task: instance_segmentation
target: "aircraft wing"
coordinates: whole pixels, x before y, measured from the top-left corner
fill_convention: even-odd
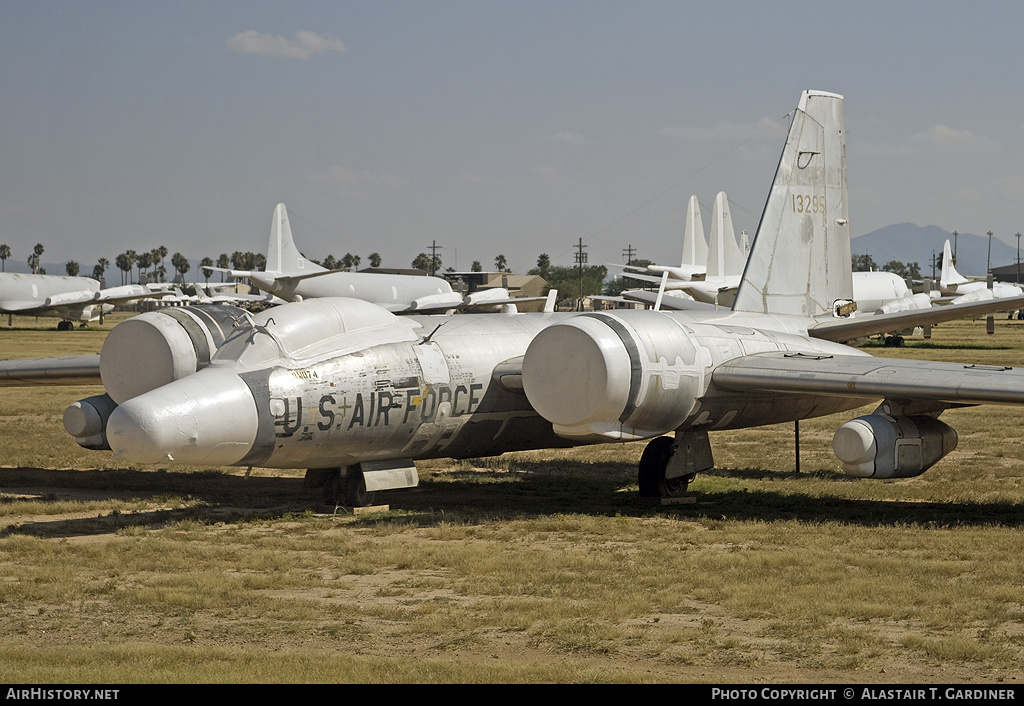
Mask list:
[[[715,309],[713,304],[696,301],[688,296],[667,295],[662,298],[661,305],[661,310],[690,311],[696,310],[711,311]],[[624,300],[652,305],[656,303],[658,292],[647,290],[624,290],[621,295]]]
[[[44,302],[29,300],[6,300],[0,302],[0,312],[17,314],[26,313],[31,313],[35,311],[43,311],[49,308]]]
[[[874,335],[921,326],[930,325],[957,319],[970,318],[1000,311],[1010,311],[1024,308],[1024,296],[960,304],[954,304],[922,310],[915,310],[848,318],[834,318],[822,321],[808,328],[809,335],[813,337],[836,342],[845,342]]]
[[[881,358],[866,356],[817,355],[773,352],[742,357],[719,366],[712,372],[712,381],[719,387],[739,392],[808,393],[850,397],[883,398],[902,403],[932,403],[929,409],[982,404],[1024,404],[1024,369],[996,366]]]
[[[666,289],[680,289],[684,290],[692,286],[691,282],[703,281],[704,278],[702,274],[700,277],[695,276],[688,280],[674,279],[670,276],[665,284]],[[621,276],[625,278],[635,279],[660,285],[662,281],[662,275],[657,275],[643,274],[627,272],[623,272]]]
[[[101,384],[100,373],[99,354],[51,358],[0,361],[0,387],[15,387],[37,385],[68,385]]]

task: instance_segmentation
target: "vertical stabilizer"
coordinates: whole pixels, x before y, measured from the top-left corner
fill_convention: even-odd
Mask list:
[[[711,235],[707,263],[707,277],[737,276],[741,274],[745,263],[745,257],[737,243],[725,192],[719,192],[714,203],[712,214]]]
[[[751,249],[734,304],[733,310],[776,314],[814,316],[833,312],[837,302],[852,299],[851,253],[848,214],[843,96],[817,91],[805,91],[795,112],[786,143]]]
[[[942,260],[942,265],[940,277],[940,285],[943,289],[955,286],[969,282],[967,278],[963,276],[956,270],[953,262],[951,248],[948,238],[944,244]]]
[[[707,263],[708,247],[705,237],[700,209],[697,198],[694,194],[690,198],[687,209],[681,265],[685,266],[690,265],[703,266]]]
[[[267,254],[266,272],[282,275],[296,275],[317,271],[324,269],[308,261],[298,250],[294,243],[287,212],[285,204],[279,203],[276,207],[274,212]]]

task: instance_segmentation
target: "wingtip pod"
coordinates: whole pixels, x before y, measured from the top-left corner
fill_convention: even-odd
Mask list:
[[[804,91],[799,102],[743,275],[733,310],[808,317],[831,313],[835,302],[852,300],[851,256],[848,214],[843,103],[842,95],[821,91]]]

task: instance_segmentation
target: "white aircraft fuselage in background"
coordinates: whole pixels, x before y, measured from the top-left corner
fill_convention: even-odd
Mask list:
[[[139,285],[130,285],[101,289],[100,282],[91,278],[62,276],[12,273],[0,273],[0,313],[57,317],[63,320],[61,328],[70,328],[73,322],[86,323],[99,319],[116,305],[141,299],[163,296]]]

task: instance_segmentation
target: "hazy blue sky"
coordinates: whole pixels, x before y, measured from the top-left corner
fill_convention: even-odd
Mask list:
[[[60,2],[5,0],[0,5],[0,239],[23,264],[35,242],[43,243],[47,263],[77,259],[88,272],[98,257],[163,245],[196,259],[236,250],[264,251],[274,204],[287,203],[299,247],[311,256],[382,253],[385,265],[406,266],[436,238],[445,264],[467,270],[474,259],[489,267],[501,252],[516,271],[526,271],[544,251],[558,264],[571,264],[576,240],[583,237],[592,263],[619,262],[628,244],[650,259],[678,262],[685,202],[697,193],[710,223],[710,206],[719,189],[729,193],[735,227],[754,232],[783,143],[789,113],[806,87],[845,95],[851,224],[854,236],[903,221],[974,233],[989,231],[1009,243],[1024,226],[1024,4],[1017,2],[606,2],[598,0],[283,2]]]

